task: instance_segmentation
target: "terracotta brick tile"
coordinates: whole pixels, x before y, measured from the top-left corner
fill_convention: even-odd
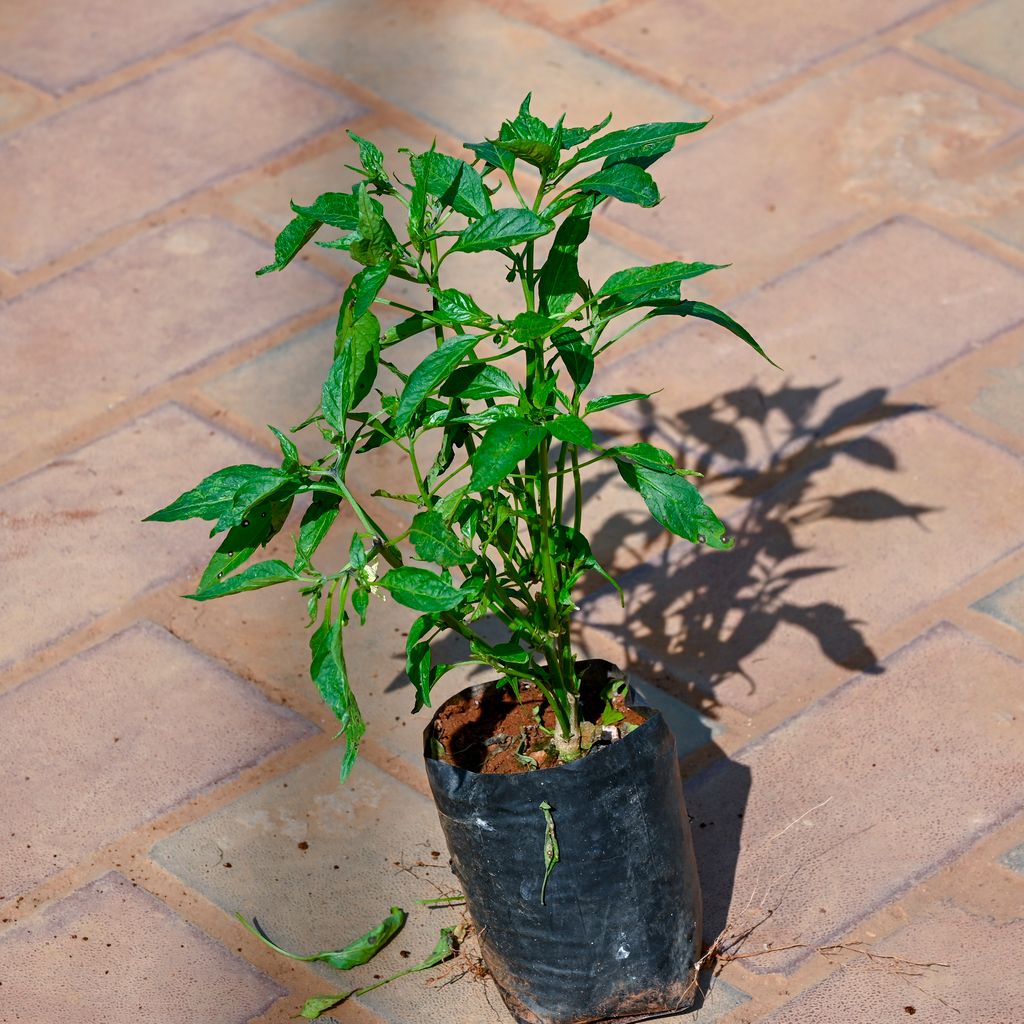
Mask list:
[[[772,918],[756,931],[756,945],[823,944],[839,940],[859,922],[953,860],[1024,805],[1024,741],[1012,724],[1022,712],[1021,663],[944,623],[886,660],[882,674],[858,676],[730,759],[711,767],[688,786],[687,801],[693,820],[711,938],[724,926],[727,911],[732,926],[752,923],[773,907]],[[744,962],[754,973],[791,971],[812,953],[800,948]]]
[[[273,174],[265,173],[232,195],[231,201],[278,231],[293,217],[288,200],[301,204],[310,203],[317,196],[326,191],[347,191],[358,176],[344,165],[359,166],[358,147],[345,133],[346,123],[335,135],[337,147],[284,168]],[[403,147],[419,152],[430,148],[431,135],[414,135],[389,124],[360,125],[357,133],[376,143],[384,154],[385,166],[389,173],[396,172],[404,180],[410,180],[408,155],[397,151]],[[438,148],[449,150],[454,156],[463,153],[456,147],[445,147],[439,141]],[[394,217],[394,205],[388,208],[388,217]],[[328,229],[324,229],[324,237],[330,237]]]
[[[303,58],[330,69],[461,139],[474,141],[496,131],[502,120],[513,115],[523,95],[534,85],[536,113],[551,120],[567,109],[571,125],[596,123],[613,107],[622,124],[651,120],[687,120],[698,113],[692,105],[536,27],[501,14],[482,4],[467,5],[453,0],[404,2],[387,0],[370,7],[353,1],[319,0],[261,24],[260,31],[279,45],[292,49]]]
[[[324,728],[330,729],[334,719],[321,703],[308,674],[309,654],[304,599],[292,588],[280,586],[222,601],[199,612],[190,602],[178,602],[173,609],[171,623],[176,634],[224,659],[228,664],[286,693],[288,701],[319,711]],[[371,602],[365,628],[355,619],[344,635],[345,655],[352,686],[367,724],[367,737],[419,770],[422,763],[422,732],[430,718],[429,710],[412,717],[414,694],[405,672],[405,637],[417,613],[380,597]],[[464,669],[447,675],[436,687],[434,705],[472,681]],[[455,661],[451,640],[438,651],[437,661]],[[340,532],[336,548],[347,551],[349,530],[335,526]],[[288,557],[282,546],[275,557]]]
[[[1020,577],[1003,586],[975,603],[971,606],[979,611],[989,615],[1024,635],[1024,577]]]
[[[410,918],[400,936],[369,965],[342,977],[324,966],[322,992],[339,991],[402,968],[426,956],[435,945],[440,926],[456,923],[459,914],[417,908],[414,901],[438,895],[434,884],[456,890],[433,804],[366,762],[358,765],[349,784],[339,785],[336,752],[314,760],[159,843],[152,858],[227,911],[257,916],[270,935],[286,948],[301,950],[337,948],[382,920],[394,904],[409,910]],[[468,1024],[505,1020],[487,1004],[501,1005],[495,991],[468,978],[449,986],[425,986],[426,975],[413,975],[362,998],[366,1004],[392,1024],[422,1024],[425,1018]],[[406,873],[399,865],[429,864]],[[412,954],[408,959],[399,956],[402,949]]]
[[[0,143],[0,263],[14,271],[30,268],[259,160],[267,158],[307,136],[360,112],[354,103],[284,71],[264,59],[231,45],[196,55],[20,131]],[[87,195],[89,201],[69,202],[67,197]]]
[[[958,163],[992,148],[1022,127],[1022,112],[899,53],[884,52],[847,68],[836,70],[719,127],[714,122],[697,135],[686,137],[653,169],[666,201],[652,211],[615,204],[610,215],[687,259],[731,264],[747,278],[759,278],[787,263],[787,253],[805,249],[863,212],[892,202],[920,204],[958,217],[984,211],[1004,201],[994,179],[957,172]]]
[[[0,740],[6,753],[2,785],[8,800],[0,846],[0,894],[7,898],[18,895],[105,844],[283,746],[315,732],[314,727],[290,711],[269,703],[251,686],[154,625],[141,624],[0,696]]]
[[[216,1021],[220,1024],[243,1024],[267,1009],[285,990],[175,914],[167,906],[114,871],[102,877],[0,935],[4,1019],[26,1022],[58,1021],[69,1024],[190,1024],[198,1020]]]
[[[336,290],[331,282],[301,266],[286,278],[256,278],[253,271],[270,258],[268,247],[218,221],[190,219],[145,235],[0,307],[0,333],[5,337],[7,368],[21,385],[0,395],[0,415],[10,424],[8,440],[31,446],[154,386],[239,343],[269,331],[288,318],[329,300]]]
[[[136,18],[134,6],[121,0],[103,0],[88,7],[64,0],[42,8],[21,0],[13,0],[5,11],[5,29],[0,47],[0,67],[57,94],[142,58],[175,46],[189,38],[220,25],[261,4],[261,0],[171,0],[156,7],[146,19]]]
[[[1024,465],[1010,454],[934,415],[918,412],[899,418],[844,446],[826,445],[819,450],[821,460],[728,521],[738,546],[730,552],[700,551],[683,541],[619,580],[628,597],[625,611],[609,590],[587,602],[585,620],[615,637],[635,661],[667,668],[681,694],[695,689],[749,713],[760,710],[842,669],[869,668],[877,639],[911,612],[921,609],[1021,544],[1015,512],[1024,498]],[[970,494],[951,486],[954,480],[970,480]]]
[[[1024,88],[1024,69],[1020,57],[1019,41],[1024,31],[1024,11],[1012,0],[989,0],[965,10],[941,22],[921,37],[923,41],[982,71],[1001,79],[1018,88]]]
[[[683,86],[691,84],[724,100],[736,100],[797,72],[930,6],[927,0],[867,0],[853,7],[838,0],[815,3],[810,0],[790,0],[770,5],[750,5],[737,0],[717,4],[704,0],[656,0],[631,8],[583,33],[604,47]]]
[[[209,525],[198,521],[182,524],[141,524],[142,519],[221,466],[260,460],[258,453],[175,406],[166,406],[8,485],[2,491],[0,551],[5,568],[0,584],[0,608],[5,624],[5,640],[0,650],[0,664],[6,664],[123,605],[161,583],[183,574],[193,561],[198,563],[210,549]]]
[[[887,394],[986,340],[1024,315],[1022,274],[915,221],[899,219],[869,231],[728,306],[729,313],[746,326],[785,370],[773,369],[722,328],[704,323],[678,327],[661,340],[616,363],[598,375],[594,386],[610,393],[662,389],[652,401],[665,416],[654,425],[668,439],[687,451],[692,464],[709,454],[721,465],[747,470],[806,445],[815,431],[831,432],[886,400]],[[641,426],[633,405],[621,410]],[[665,366],[679,367],[675,374],[665,373]]]
[[[763,1024],[873,1024],[882,1020],[903,1021],[920,1014],[918,1019],[943,1024],[969,1020],[995,1024],[1015,1020],[1021,1009],[1018,952],[1024,944],[1024,922],[1001,924],[943,902],[871,949],[883,956],[894,956],[920,963],[938,963],[950,966],[930,969],[894,964],[892,970],[876,969],[865,963],[834,971],[828,978],[765,1019]]]

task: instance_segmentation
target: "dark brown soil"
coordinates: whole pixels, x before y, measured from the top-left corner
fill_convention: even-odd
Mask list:
[[[451,701],[439,710],[434,723],[435,735],[444,753],[443,760],[458,767],[486,774],[512,774],[535,770],[528,758],[532,758],[538,770],[561,764],[548,731],[556,727],[555,715],[539,691],[527,684],[520,688],[519,700],[509,688],[490,688],[461,702]],[[604,702],[597,698],[589,700],[584,696],[583,717],[590,721],[599,720]],[[617,708],[625,714],[624,722],[634,726],[645,722],[644,710],[636,710],[616,701]],[[599,736],[602,727],[596,726]]]

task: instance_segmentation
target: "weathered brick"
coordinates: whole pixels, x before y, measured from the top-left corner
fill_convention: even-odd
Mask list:
[[[285,992],[277,984],[176,915],[167,906],[114,871],[0,934],[0,979],[3,989],[2,1010],[5,1021],[39,1022],[48,1021],[75,1024],[187,1024],[204,1019],[222,1024],[245,1024]]]
[[[688,788],[711,940],[728,920],[733,928],[773,912],[752,940],[761,945],[826,944],[845,936],[856,924],[962,854],[971,844],[1024,807],[1024,741],[1012,724],[1024,708],[1020,663],[950,625],[940,625],[885,661],[881,673],[858,676],[750,746],[707,770]],[[810,949],[792,949],[745,961],[751,972],[789,971],[811,954]]]
[[[973,604],[973,608],[992,617],[1024,634],[1024,577],[1019,577]]]
[[[640,121],[693,119],[700,113],[688,102],[542,30],[480,4],[468,5],[449,0],[440,2],[385,0],[370,8],[353,0],[319,0],[261,24],[259,31],[308,60],[328,68],[461,139],[473,141],[494,133],[502,121],[512,115],[532,83],[523,79],[523,68],[542,69],[543,86],[535,89],[535,112],[552,121],[568,109],[570,125],[592,124],[604,118],[611,106],[623,124]]]
[[[285,277],[255,278],[253,271],[271,258],[269,247],[216,220],[189,219],[147,234],[0,307],[0,332],[6,340],[7,368],[20,387],[0,393],[0,415],[10,424],[7,442],[29,447],[187,370],[206,359],[274,328],[286,319],[329,300],[336,290],[335,284],[301,266]]]
[[[618,580],[627,594],[625,611],[611,591],[588,601],[584,618],[618,640],[633,661],[667,668],[682,692],[697,687],[721,702],[751,713],[797,693],[837,667],[870,668],[877,639],[911,612],[920,609],[1020,545],[1020,532],[1014,512],[1024,499],[1024,467],[1017,458],[933,414],[914,413],[886,423],[872,433],[841,446],[825,443],[818,450],[819,461],[727,521],[738,545],[730,552],[700,551],[684,541]],[[985,501],[964,500],[949,483],[970,479],[971,493],[985,495]]]
[[[401,935],[369,965],[342,977],[324,966],[323,992],[339,991],[406,967],[426,956],[435,945],[440,927],[458,922],[459,913],[416,908],[416,900],[436,896],[438,885],[457,892],[433,804],[364,761],[357,767],[350,783],[339,786],[336,752],[314,760],[159,843],[152,858],[228,911],[258,917],[271,936],[287,949],[335,949],[383,919],[392,905],[406,908],[411,915]],[[414,975],[362,997],[366,1004],[392,1024],[421,1024],[426,1016],[459,1024],[504,1020],[487,1004],[501,1005],[493,988],[467,978],[454,985],[426,988],[424,975]]]
[[[229,44],[194,56],[28,127],[0,142],[0,263],[15,271],[30,268],[266,157],[360,111],[351,100],[311,84],[253,54]],[[88,202],[69,202],[68,197],[88,195]]]
[[[0,777],[8,801],[0,844],[0,895],[10,899],[91,852],[283,746],[315,732],[314,727],[290,711],[269,703],[257,690],[154,625],[141,624],[0,696],[0,740],[6,753]]]
[[[0,664],[8,663],[123,605],[156,586],[181,574],[212,552],[208,525],[198,521],[182,524],[141,524],[142,519],[223,465],[259,461],[257,453],[176,406],[166,406],[6,486],[2,491],[0,551],[6,568],[0,581],[0,612],[5,623],[5,640],[0,650]]]
[[[1021,317],[1024,277],[1017,271],[914,221],[899,219],[869,231],[728,306],[729,313],[750,329],[785,372],[781,373],[744,348],[742,342],[715,325],[692,322],[599,373],[594,387],[610,393],[662,389],[652,401],[663,417],[653,424],[664,437],[687,450],[691,460],[710,454],[719,464],[748,470],[807,445],[816,432],[829,433],[887,400],[888,393],[978,345]],[[635,406],[623,406],[620,413],[641,426]],[[679,365],[682,372],[667,374],[664,367]]]
[[[1024,67],[1021,62],[1019,42],[1024,32],[1024,11],[1012,0],[988,0],[983,3],[971,7],[941,22],[921,37],[928,44],[955,57],[969,65],[1019,88],[1024,88]]]
[[[15,0],[7,11],[0,46],[0,68],[57,94],[127,64],[176,45],[260,5],[263,0],[171,0],[156,7],[146,19],[136,19],[134,6],[122,0],[105,0],[88,8],[67,0],[59,0],[43,9]]]
[[[846,957],[850,965],[836,969],[828,978],[763,1020],[765,1024],[852,1024],[904,1020],[916,1014],[934,1024],[952,1024],[969,1020],[997,1024],[1014,1020],[1020,1013],[1019,952],[1024,944],[1024,922],[1000,923],[942,902],[877,945],[866,948],[882,957],[899,957],[905,962]],[[919,964],[939,964],[930,969]]]
[[[792,0],[767,6],[738,3],[713,4],[703,0],[652,0],[646,4],[631,7],[583,33],[606,48],[685,86],[692,84],[725,100],[739,99],[804,68],[929,6],[928,0],[866,0],[853,7],[838,0],[816,3],[811,0]]]
[[[760,279],[786,265],[789,252],[806,250],[864,211],[894,202],[927,206],[947,214],[970,214],[1002,201],[987,194],[988,179],[957,168],[966,154],[979,155],[1012,135],[1023,124],[1021,111],[896,52],[886,52],[812,80],[787,95],[748,112],[719,127],[714,122],[697,135],[681,138],[675,150],[652,168],[666,200],[652,211],[614,204],[609,215],[678,253],[680,258],[731,264],[748,278]]]

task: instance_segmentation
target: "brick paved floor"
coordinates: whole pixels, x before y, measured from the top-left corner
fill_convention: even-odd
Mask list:
[[[714,114],[714,124],[657,166],[667,202],[655,212],[612,206],[597,219],[587,270],[595,277],[643,260],[685,258],[734,263],[701,293],[735,311],[786,369],[772,374],[713,332],[687,327],[633,336],[596,382],[610,391],[662,386],[654,420],[606,414],[601,426],[624,437],[655,436],[709,472],[707,484],[740,542],[730,555],[705,555],[654,532],[631,495],[603,474],[589,480],[595,549],[623,575],[627,614],[600,589],[586,596],[581,646],[629,664],[641,689],[666,712],[679,738],[707,900],[707,940],[774,912],[723,971],[695,1019],[723,1024],[916,1021],[1006,1024],[1024,1019],[1024,325],[1024,16],[1019,0],[726,0],[459,0],[173,0],[155,5],[12,0],[0,16],[0,335],[4,372],[0,461],[0,668],[0,1022],[284,1024],[304,998],[335,986],[311,966],[276,958],[233,920],[232,911],[256,914],[283,943],[314,950],[362,932],[397,902],[409,908],[446,877],[440,834],[426,791],[399,653],[409,615],[391,603],[349,647],[371,732],[351,786],[338,788],[330,722],[307,680],[300,597],[270,590],[210,606],[182,602],[209,547],[203,526],[143,527],[138,520],[215,465],[272,458],[264,423],[299,420],[320,384],[331,315],[346,280],[345,263],[318,249],[287,273],[255,280],[288,205],[347,182],[348,126],[393,150],[482,136],[532,88],[540,112],[590,124],[612,107],[621,123]],[[486,981],[412,976],[332,1013],[339,1023],[472,1024],[506,1019]],[[401,939],[355,981],[427,953],[446,912],[416,912]],[[492,309],[495,285],[476,276],[466,286]],[[385,461],[359,482],[365,495],[394,469]]]

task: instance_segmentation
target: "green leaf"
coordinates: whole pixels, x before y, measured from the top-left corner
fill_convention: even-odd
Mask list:
[[[599,397],[588,402],[585,408],[584,416],[635,401],[651,398],[651,393],[626,393]]]
[[[580,293],[583,287],[578,268],[578,250],[589,234],[591,216],[596,203],[595,199],[589,197],[584,199],[560,225],[555,235],[550,252],[539,274],[538,287],[540,312],[547,316],[563,313],[568,307],[574,296]]]
[[[278,441],[281,449],[283,462],[282,469],[286,472],[291,472],[299,468],[300,462],[299,453],[295,444],[277,428],[268,424],[268,429],[274,434]]]
[[[555,226],[553,221],[543,218],[529,210],[521,208],[498,209],[471,224],[460,235],[451,251],[474,252],[503,249],[538,238],[550,232]]]
[[[478,336],[463,335],[447,339],[439,348],[429,354],[412,372],[404,389],[394,416],[394,425],[399,437],[406,432],[415,414],[424,401],[472,351],[479,340]]]
[[[340,352],[332,365],[322,389],[322,408],[324,417],[333,428],[341,433],[346,433],[348,415],[369,394],[376,379],[380,347],[380,325],[373,313],[365,313],[342,335]]]
[[[499,149],[490,140],[479,143],[464,143],[464,147],[469,150],[491,167],[503,170],[507,174],[511,174],[514,169],[515,161],[515,156],[507,151]]]
[[[434,614],[426,614],[417,618],[410,628],[406,643],[406,671],[417,692],[414,713],[418,711],[424,706],[430,706],[431,671],[431,654],[429,642],[422,640],[426,633],[438,625],[438,620]]]
[[[352,257],[359,262],[369,267],[390,262],[397,245],[397,240],[394,232],[384,215],[381,204],[369,196],[365,184],[360,182],[356,194],[358,209],[357,231],[360,237],[351,243],[349,250]]]
[[[303,1018],[310,1020],[315,1020],[329,1010],[335,1008],[353,995],[359,990],[351,990],[346,992],[312,997],[306,1000],[301,1009],[300,1013]]]
[[[433,145],[431,150],[417,157],[410,157],[410,164],[414,178],[414,184],[409,201],[407,229],[411,240],[422,248],[425,234],[425,224],[428,205],[428,184],[432,164],[436,154]]]
[[[420,333],[433,327],[433,323],[425,311],[412,314],[396,325],[387,329],[382,336],[382,347],[388,347]]]
[[[726,549],[733,547],[733,539],[727,539],[725,526],[705,503],[696,488],[681,476],[629,462],[623,459],[615,459],[620,475],[627,485],[640,493],[653,517],[671,532],[694,543],[704,543],[713,548]]]
[[[296,543],[296,551],[295,570],[301,570],[308,566],[315,552],[335,521],[339,513],[340,497],[323,492],[315,492],[312,500],[301,520],[299,533]]]
[[[473,559],[473,553],[448,526],[437,512],[428,510],[419,513],[413,518],[410,529],[410,540],[419,558],[446,567],[460,565]]]
[[[723,311],[707,303],[694,300],[685,300],[678,304],[656,308],[646,315],[649,317],[671,315],[683,317],[694,316],[722,326],[746,343],[776,368],[781,369],[765,352],[748,331]]]
[[[357,198],[354,194],[330,192],[322,194],[309,206],[300,206],[294,203],[291,204],[293,211],[300,215],[343,230],[354,230],[358,227],[359,207]],[[378,207],[383,210],[382,206],[377,202]]]
[[[309,955],[300,955],[285,950],[270,939],[255,918],[251,924],[239,912],[234,915],[246,928],[266,945],[285,957],[302,962],[322,962],[341,972],[364,965],[374,958],[402,929],[407,919],[405,911],[398,907],[391,907],[389,916],[365,934],[349,943],[342,949],[334,951],[323,951]]]
[[[386,186],[390,183],[384,168],[383,153],[374,143],[349,130],[347,133],[352,140],[358,144],[360,156],[360,161],[364,171],[369,179],[382,186]]]
[[[440,200],[442,205],[451,207],[461,214],[471,218],[483,217],[492,212],[492,206],[490,196],[478,171],[463,160],[433,150],[430,154],[429,167],[425,176],[423,172],[426,154],[411,157],[410,162],[415,178],[423,178],[427,192]]]
[[[549,126],[541,119],[530,113],[530,94],[524,100],[515,119],[503,122],[499,134],[499,139],[492,144],[498,149],[507,151],[544,171],[550,171],[559,163],[562,133]]]
[[[552,436],[564,442],[572,444],[589,449],[593,447],[593,436],[590,429],[580,417],[573,415],[563,415],[545,423],[545,427]]]
[[[491,406],[466,414],[451,417],[445,422],[469,424],[475,426],[488,426],[502,419],[516,418],[519,414],[518,404],[503,404]]]
[[[436,292],[438,308],[437,312],[445,321],[451,324],[490,324],[491,316],[480,308],[471,296],[454,288],[450,288]]]
[[[592,348],[579,332],[572,328],[562,327],[552,337],[552,342],[576,387],[581,391],[590,383],[594,372],[594,357]]]
[[[398,603],[421,612],[435,612],[451,610],[461,603],[465,596],[462,591],[454,587],[441,576],[424,568],[408,566],[390,569],[380,581],[380,585],[389,591]]]
[[[352,996],[358,997],[406,975],[430,969],[454,957],[458,948],[454,928],[442,928],[441,938],[430,955],[420,963],[364,987],[341,993],[310,998],[302,1007],[301,1014],[306,1019],[314,1020],[325,1012],[334,1008]]]
[[[260,546],[265,546],[284,524],[290,511],[293,499],[291,495],[280,502],[273,498],[256,506],[250,511],[248,525],[230,528],[205,570],[196,590],[203,591],[216,584],[222,578],[244,565]]]
[[[328,598],[322,622],[310,637],[311,666],[310,674],[322,698],[341,723],[346,740],[345,752],[340,769],[340,778],[343,783],[350,773],[357,757],[360,741],[366,729],[354,695],[350,687],[342,649],[341,631],[344,608],[340,609],[337,619],[332,618],[331,602]]]
[[[613,114],[609,113],[605,119],[590,128],[569,128],[563,130],[562,149],[570,149],[579,146],[604,129],[610,122]]]
[[[606,158],[611,164],[652,155],[661,156],[670,149],[678,136],[701,130],[709,121],[695,123],[679,122],[649,123],[611,132],[597,139],[578,152],[574,158],[576,163]]]
[[[198,518],[206,520],[215,520],[230,513],[236,493],[250,484],[258,490],[266,489],[268,493],[279,488],[290,476],[280,469],[245,464],[222,468],[210,475],[194,488],[182,494],[169,505],[148,516],[144,521],[170,522]]]
[[[222,512],[211,532],[212,536],[236,526],[245,525],[249,520],[251,510],[266,499],[274,496],[280,501],[294,494],[301,480],[282,470],[267,470],[241,484],[233,496],[230,508]]]
[[[357,322],[369,309],[375,300],[391,272],[391,264],[384,263],[377,266],[368,266],[357,273],[353,278],[345,294],[343,301],[343,307],[352,301],[352,319]]]
[[[312,238],[323,224],[321,220],[301,214],[299,214],[279,233],[275,241],[275,261],[255,271],[257,276],[280,270],[287,266],[298,253]]]
[[[280,583],[294,581],[300,577],[290,566],[279,560],[269,560],[246,567],[243,571],[212,586],[187,596],[192,600],[203,601],[248,591],[260,589]]]
[[[581,192],[593,193],[618,199],[624,202],[638,205],[647,208],[655,206],[661,201],[660,193],[654,180],[646,170],[629,163],[619,163],[603,169],[573,184],[571,188]]]
[[[597,291],[596,296],[607,296],[624,305],[637,305],[660,300],[679,300],[681,281],[696,277],[715,269],[721,269],[723,265],[714,265],[701,262],[686,263],[680,262],[668,262],[660,264],[630,268],[612,274]]]
[[[361,585],[352,592],[351,600],[353,608],[359,616],[361,626],[365,625],[367,612],[369,606],[370,592],[367,587]]]
[[[540,896],[541,904],[545,903],[546,886],[554,867],[560,859],[560,855],[551,806],[546,800],[539,805],[545,820],[545,831],[543,851],[544,855],[545,868]]]
[[[508,475],[516,470],[519,463],[535,450],[546,434],[544,427],[533,424],[518,416],[500,420],[488,428],[473,458],[470,488],[476,491],[486,490],[504,481]]]
[[[511,333],[516,340],[522,343],[543,339],[550,335],[558,323],[557,319],[547,316],[535,311],[526,311],[518,314],[511,322]]]
[[[621,458],[633,463],[661,471],[676,472],[673,456],[668,452],[643,441],[626,446],[620,446],[610,449],[615,458]]]
[[[456,397],[467,400],[503,397],[520,397],[522,390],[505,371],[492,364],[480,362],[474,362],[459,367],[452,373],[441,387],[440,394],[445,397]]]
[[[557,163],[560,154],[551,143],[533,139],[523,139],[511,138],[507,140],[496,140],[493,145],[498,149],[504,150],[543,170],[553,168]]]

